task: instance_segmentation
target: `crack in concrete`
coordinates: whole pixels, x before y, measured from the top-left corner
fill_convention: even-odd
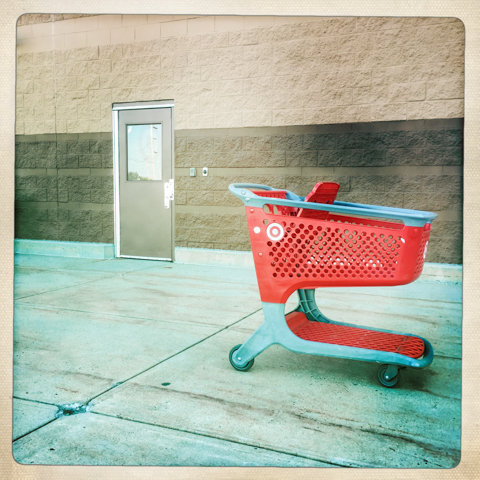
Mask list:
[[[317,462],[339,467],[348,467],[350,466],[331,462],[327,460],[323,460],[293,453],[283,451],[260,445],[253,444],[207,434],[205,433],[201,433],[184,429],[176,428],[169,426],[157,424],[133,419],[127,417],[123,417],[119,415],[113,415],[97,412],[90,412],[93,414],[135,423],[147,425],[159,428],[164,428],[170,430],[194,435],[202,437],[210,438],[236,444],[273,452]]]
[[[60,405],[48,402],[45,402],[37,400],[28,399],[16,396],[13,396],[13,399],[21,400],[33,403],[41,404],[45,405],[54,406],[58,408],[57,412],[54,413],[54,418],[39,426],[12,440],[12,444],[13,443],[22,438],[34,432],[60,418],[65,416],[69,416],[77,414],[86,413],[90,411],[91,406],[89,404],[85,405],[80,402],[75,403],[71,404],[64,404]]]
[[[382,436],[393,439],[396,441],[401,441],[414,444],[424,451],[427,452],[436,457],[440,454],[455,459],[460,456],[460,450],[456,449],[445,450],[441,447],[427,442],[420,442],[410,437],[396,434],[379,431],[378,429],[373,429],[363,428],[360,426],[353,426],[320,420],[315,420],[300,414],[291,413],[291,415],[300,419],[301,420],[312,420],[319,423],[319,426],[328,426],[336,428],[344,428],[354,432],[360,432],[377,436]],[[305,426],[303,428],[314,430],[318,429]],[[446,468],[448,467],[442,466],[440,468]],[[438,465],[431,461],[429,462]],[[344,419],[348,421],[350,419]]]
[[[320,425],[330,426],[338,428],[344,428],[355,432],[359,432],[391,438],[397,441],[399,440],[416,445],[421,449],[432,454],[432,455],[436,456],[440,454],[454,459],[461,454],[458,449],[451,449],[450,451],[446,451],[440,447],[432,444],[417,441],[409,437],[382,432],[373,429],[361,428],[345,425],[338,424],[331,422],[321,421]],[[299,415],[297,416],[301,417],[303,416]],[[446,468],[443,465],[442,468]]]
[[[215,284],[221,284],[238,285],[250,287],[255,288],[258,284],[252,282],[246,281],[236,281],[225,279],[216,279],[209,276],[208,281]],[[199,282],[205,281],[205,276],[196,276],[198,277],[190,276],[192,277],[187,277],[188,281],[195,285],[199,285]],[[179,274],[174,274],[170,276],[159,276],[160,278],[164,278],[170,280],[178,280],[180,284],[180,282],[184,283],[184,278]],[[153,281],[155,279],[152,279],[152,285],[154,284]]]
[[[85,406],[85,412],[79,411],[75,413],[84,413],[87,411],[87,407],[93,400],[138,376],[154,368],[164,362],[205,341],[223,331],[226,330],[260,311],[261,307],[251,313],[228,325],[208,336],[178,352],[172,355],[128,378],[117,382],[111,387],[73,408],[81,410]],[[57,412],[54,419],[51,420],[15,439],[14,439],[12,443],[40,429],[65,415],[57,415],[60,412]],[[18,399],[23,400],[50,405],[58,407],[60,411],[61,406],[52,403],[44,402],[18,397],[13,397]],[[85,282],[89,284],[93,282]],[[68,415],[72,415],[72,413],[68,413]],[[48,308],[47,306],[42,308]]]
[[[456,360],[462,360],[462,357],[454,357],[445,355],[435,354],[435,358],[442,358]]]
[[[20,439],[25,437],[62,417],[82,413],[86,413],[90,411],[90,404],[93,400],[136,377],[154,368],[160,364],[174,357],[199,344],[223,331],[228,329],[233,326],[260,311],[260,308],[236,321],[231,324],[226,326],[209,336],[195,343],[140,372],[132,376],[127,379],[116,382],[113,386],[82,403],[59,405],[51,403],[17,397],[12,397],[22,400],[49,405],[57,406],[59,410],[56,413],[54,418],[32,430],[12,440],[12,443]],[[109,416],[109,415],[92,412],[100,415]],[[110,416],[113,418],[122,418],[120,417]],[[137,422],[142,423],[149,424],[144,422]],[[218,437],[210,437],[214,439]]]
[[[441,299],[443,300],[435,299],[431,300],[429,299],[417,297],[407,297],[399,296],[395,295],[395,299],[397,299],[400,301],[412,301],[412,300],[434,304],[434,308],[443,308],[441,307],[437,307],[436,304],[441,303],[453,305],[462,305],[463,301],[452,301]],[[379,295],[375,292],[370,292],[366,291],[364,292],[356,292],[351,295],[365,296],[366,297]],[[344,295],[340,292],[333,292],[331,291],[328,293],[334,296],[342,297]],[[383,297],[388,298],[386,295]],[[378,288],[377,286],[373,288]],[[367,298],[364,299],[367,300]]]
[[[363,433],[368,435],[389,437],[397,442],[403,442],[416,445],[424,454],[428,452],[431,455],[436,458],[440,455],[449,457],[453,459],[460,453],[458,449],[453,449],[447,452],[441,447],[425,442],[418,441],[407,436],[384,432],[377,429],[362,428],[362,425],[355,426],[336,423],[323,420],[314,419],[304,415],[291,412],[284,412],[285,414],[298,419],[303,423],[307,422],[311,426],[303,425],[300,427],[321,433],[325,433],[318,427],[344,428],[356,433]],[[151,390],[158,390],[166,394],[170,394],[189,397],[197,400],[210,402],[221,405],[230,410],[229,415],[235,415],[235,411],[242,410],[240,411],[250,410],[259,411],[270,417],[277,415],[275,409],[268,408],[249,405],[238,402],[234,402],[202,394],[171,389],[167,389],[157,386],[136,384],[134,385]],[[118,416],[96,411],[91,412],[93,413],[120,418],[141,423],[146,423],[176,430],[176,428],[163,424],[146,422],[119,415]],[[227,441],[231,441],[229,438],[206,435],[204,431],[200,433],[189,430],[181,430],[186,432],[209,436],[213,438],[221,438]],[[350,461],[350,466],[367,468],[373,465]],[[432,460],[427,460],[423,460],[436,465]],[[337,465],[345,466],[342,463]],[[440,468],[446,468],[444,465]]]
[[[20,397],[14,395],[13,398],[14,399],[15,399],[32,402],[35,403],[43,404],[47,405],[54,406],[58,407],[58,404],[36,400]]]
[[[133,273],[149,269],[158,267],[158,265],[154,265],[136,270],[125,272],[117,272],[112,274],[112,272],[105,272],[105,276],[101,278],[97,278],[93,280],[76,284],[66,286],[55,289],[24,296],[18,297],[15,298],[15,302],[20,299],[30,298],[31,297],[41,295],[46,293],[50,293],[72,287],[76,287],[87,284],[92,283],[96,281],[103,280],[116,277],[128,275],[129,273]],[[75,270],[75,266],[70,268],[56,269],[44,269],[44,271],[56,272],[59,271],[73,272],[77,271],[84,272],[91,272],[91,270]],[[93,261],[88,263],[99,263],[102,261],[108,261],[106,260],[99,260],[97,261]],[[101,274],[104,272],[100,271],[97,273]]]
[[[376,311],[370,311],[370,317],[377,316],[383,318],[389,318],[402,319],[412,321],[417,321],[424,324],[429,324],[436,325],[436,319],[429,319],[430,317],[426,315],[418,315],[403,313]],[[324,309],[333,312],[340,312],[346,317],[349,315],[355,316],[365,314],[365,310],[361,309],[347,308],[328,306]]]
[[[433,396],[439,398],[454,401],[461,401],[461,397],[447,396],[435,393],[430,390],[423,388],[422,387],[422,392]]]
[[[230,324],[224,327],[210,335],[196,342],[162,360],[149,367],[138,373],[133,375],[127,379],[119,381],[111,387],[100,393],[91,398],[83,403],[87,404],[91,402],[95,399],[121,385],[137,377],[176,356],[211,338],[216,335],[225,330],[226,330],[262,310],[261,307],[253,312]]]
[[[51,268],[38,266],[26,265],[21,265],[15,264],[14,267],[15,269],[20,268],[30,268],[37,269],[43,271],[47,271],[54,272],[58,271],[69,270],[70,268],[75,269],[75,267],[55,268]],[[102,259],[92,259],[89,261],[85,262],[85,265],[90,264],[98,263],[106,260]],[[47,257],[52,258],[52,256],[47,255],[34,255],[37,257]],[[80,257],[61,257],[64,258],[82,258]],[[17,255],[25,255],[23,254],[14,254]]]
[[[68,288],[77,287],[88,284],[96,282],[96,281],[109,279],[114,277],[117,275],[111,275],[109,276],[102,276],[101,278],[97,278],[92,280],[80,283],[64,286],[56,289],[48,290],[28,295],[17,297],[15,297],[14,301],[16,304],[18,300],[34,297],[40,295],[47,294],[63,290]]]
[[[16,305],[26,307],[36,308],[46,310],[57,310],[71,312],[81,313],[85,313],[90,315],[101,316],[124,318],[139,320],[151,321],[171,324],[173,322],[170,320],[158,320],[154,318],[148,317],[138,317],[130,315],[124,315],[104,312],[100,312],[93,310],[81,310],[70,308],[66,308],[60,307],[53,305],[39,305],[31,303],[20,302],[16,302]],[[176,319],[175,322],[177,324],[193,325],[210,327],[215,328],[221,327],[217,324],[213,324],[204,322],[190,322]]]
[[[58,419],[57,417],[56,417],[52,419],[43,424],[16,438],[12,440],[12,444],[13,443],[42,428]]]

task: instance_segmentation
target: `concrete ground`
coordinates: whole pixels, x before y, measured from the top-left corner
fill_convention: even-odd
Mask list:
[[[431,340],[436,356],[431,366],[423,370],[404,369],[399,384],[390,390],[377,383],[377,364],[292,353],[274,345],[258,356],[250,372],[237,372],[229,365],[228,354],[232,346],[243,342],[264,319],[253,268],[215,267],[127,259],[103,260],[17,255],[15,276],[13,456],[22,464],[251,466],[452,468],[460,461],[461,385],[461,284],[420,280],[408,286],[317,290],[317,302],[326,316],[342,321],[417,334]],[[293,297],[288,304],[293,308],[296,302]]]

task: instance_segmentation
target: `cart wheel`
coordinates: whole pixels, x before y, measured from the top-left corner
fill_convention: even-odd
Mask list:
[[[242,345],[240,344],[232,348],[229,354],[229,358],[230,362],[233,367],[234,368],[239,371],[246,371],[250,369],[253,365],[254,363],[254,359],[250,360],[245,366],[241,367],[240,367],[233,362],[233,357]]]
[[[378,371],[378,378],[381,384],[384,386],[389,388],[394,387],[397,383],[399,379],[400,375],[400,371],[397,372],[397,375],[392,378],[388,379],[385,378],[386,371],[388,367],[388,365],[382,365]]]

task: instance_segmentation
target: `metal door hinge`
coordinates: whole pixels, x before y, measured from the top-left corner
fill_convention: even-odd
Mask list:
[[[174,179],[170,179],[169,181],[164,183],[164,206],[166,209],[170,208],[170,201],[174,201]]]

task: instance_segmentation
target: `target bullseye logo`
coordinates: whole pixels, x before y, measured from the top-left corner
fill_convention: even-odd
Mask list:
[[[280,224],[276,223],[271,223],[267,228],[267,235],[271,241],[277,241],[284,237],[284,230],[282,226]]]

